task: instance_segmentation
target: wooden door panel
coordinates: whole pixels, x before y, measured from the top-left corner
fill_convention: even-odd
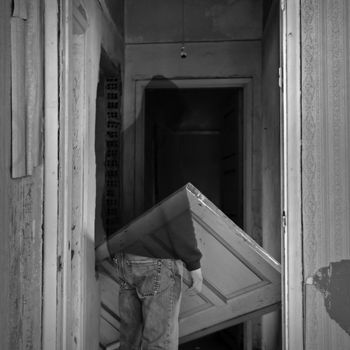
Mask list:
[[[236,322],[242,322],[257,314],[278,306],[281,299],[281,276],[280,265],[271,257],[253,240],[217,208],[191,184],[187,185],[126,226],[113,237],[113,246],[122,249],[139,239],[145,239],[144,234],[152,237],[166,233],[174,235],[181,230],[189,233],[194,232],[200,249],[203,255],[201,262],[204,279],[202,292],[195,296],[189,296],[185,291],[191,283],[188,271],[184,270],[184,288],[180,314],[180,342],[200,336],[205,332],[209,333]],[[103,271],[112,279],[116,281],[113,265],[106,261],[103,266]],[[102,297],[102,303],[106,300],[110,303],[112,299],[106,295]],[[114,291],[114,299],[118,299]]]

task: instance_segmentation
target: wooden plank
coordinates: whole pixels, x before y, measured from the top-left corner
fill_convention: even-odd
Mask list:
[[[0,1],[0,98],[0,179],[1,177],[0,186],[0,237],[1,241],[0,248],[0,278],[1,282],[0,295],[0,349],[9,349],[10,320],[10,286],[11,280],[14,276],[10,275],[9,269],[10,267],[10,227],[11,209],[9,205],[11,201],[10,182],[11,152],[11,45],[11,29],[10,25],[11,5],[11,1]]]
[[[44,199],[45,203],[44,220],[44,227],[45,237],[44,241],[43,290],[43,338],[42,343],[43,349],[56,349],[56,341],[58,329],[57,300],[57,270],[58,266],[57,245],[58,221],[57,222],[58,200],[58,110],[59,103],[58,96],[58,25],[57,21],[58,11],[57,3],[48,0],[44,0],[45,19],[44,23],[45,37],[45,99],[44,103],[45,117],[45,162],[44,166],[45,176]]]
[[[83,348],[84,318],[84,309],[85,289],[82,282],[82,278],[84,271],[84,260],[83,217],[83,177],[84,175],[83,138],[85,107],[85,37],[82,33],[82,35],[73,35],[72,40],[72,61],[71,72],[74,83],[71,88],[72,94],[72,119],[71,126],[72,130],[71,139],[72,152],[71,157],[72,162],[71,193],[72,200],[71,209],[71,267],[70,306],[73,311],[70,322],[70,333],[68,342],[72,347]],[[76,21],[74,18],[73,25]]]
[[[304,290],[305,348],[310,350],[319,349],[350,349],[350,339],[347,327],[341,322],[337,322],[337,318],[348,320],[348,311],[341,306],[346,305],[348,292],[341,285],[336,288],[342,290],[343,296],[324,288],[322,295],[317,289],[317,283],[311,282],[315,274],[324,283],[321,271],[331,266],[328,275],[330,289],[334,287],[332,280],[338,263],[343,266],[350,258],[349,218],[350,196],[350,188],[348,179],[350,175],[350,160],[349,143],[350,127],[349,120],[350,72],[349,68],[350,40],[350,10],[348,1],[338,0],[323,2],[309,0],[301,2],[301,22],[302,94],[302,133],[303,147],[302,158],[303,170],[302,174],[303,190],[303,249],[304,277],[306,284]],[[332,308],[336,305],[341,305],[336,313],[332,314]]]
[[[42,158],[42,132],[41,128],[43,115],[42,111],[43,103],[43,64],[42,35],[41,6],[38,0],[28,2],[21,0],[14,1],[14,12],[11,21],[12,41],[11,39],[12,65],[12,156],[12,176],[15,178],[33,174],[33,168],[41,162]]]
[[[73,166],[72,162],[73,156],[73,91],[72,40],[73,23],[72,18],[72,2],[68,0],[64,0],[60,3],[59,28],[59,38],[60,56],[58,68],[59,72],[59,91],[58,89],[60,103],[59,108],[59,142],[58,146],[59,154],[58,213],[57,253],[62,262],[57,274],[58,290],[57,296],[58,318],[59,330],[58,328],[57,348],[65,349],[71,347],[71,328],[72,306],[71,302],[72,294],[72,261],[71,257],[72,231],[72,208]]]
[[[27,174],[26,161],[26,124],[25,103],[26,99],[25,90],[25,23],[23,19],[14,16],[11,20],[11,60],[12,64],[11,68],[12,78],[12,93],[11,97],[12,101],[12,176],[15,178],[24,176]]]
[[[43,78],[43,74],[44,70],[43,65],[43,28],[41,0],[33,0],[31,1],[26,1],[28,16],[25,27],[25,87],[26,97],[25,101],[26,105],[26,159],[27,175],[33,174],[33,168],[42,163],[43,139],[43,101],[44,97]]]
[[[283,207],[286,213],[283,243],[284,250],[283,254],[284,268],[284,302],[283,317],[284,327],[283,341],[286,349],[304,349],[303,339],[304,333],[303,322],[302,253],[301,200],[301,140],[300,79],[300,31],[299,2],[289,2],[284,2],[285,10],[283,14],[283,83],[283,165],[283,186],[284,190]]]

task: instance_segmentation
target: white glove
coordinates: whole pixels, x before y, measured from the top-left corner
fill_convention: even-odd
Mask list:
[[[192,276],[192,285],[188,290],[188,291],[192,296],[195,295],[200,292],[202,288],[203,280],[202,271],[200,267],[199,269],[191,271],[190,272],[191,278]]]

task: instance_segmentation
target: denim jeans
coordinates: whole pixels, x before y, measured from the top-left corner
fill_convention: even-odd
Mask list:
[[[178,260],[166,259],[158,259],[126,254],[118,254],[114,259],[120,282],[119,304],[120,324],[120,350],[153,350],[157,349],[170,350],[174,350],[178,349],[178,319],[181,299],[182,279],[182,267]]]

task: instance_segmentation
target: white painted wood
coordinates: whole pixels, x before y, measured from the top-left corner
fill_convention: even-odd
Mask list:
[[[11,93],[12,111],[12,150],[11,154],[12,158],[12,177],[15,178],[22,177],[27,175],[26,160],[26,102],[25,79],[25,22],[22,18],[16,17],[11,17],[11,71],[12,89]]]
[[[44,0],[44,7],[45,14],[44,21],[44,27],[45,33],[44,37],[45,63],[45,98],[44,102],[45,120],[45,150],[44,171],[45,175],[44,188],[44,236],[43,259],[43,318],[42,343],[43,349],[56,349],[57,327],[57,254],[57,245],[58,223],[57,217],[58,205],[58,107],[59,100],[58,97],[58,26],[57,19],[58,11],[57,2],[49,0]]]
[[[71,307],[73,311],[71,316],[70,343],[73,348],[81,349],[83,342],[84,314],[84,305],[85,289],[82,282],[84,270],[84,256],[83,219],[83,180],[84,170],[83,143],[85,115],[85,95],[86,91],[85,86],[85,39],[84,34],[79,35],[73,34],[72,59],[72,72],[73,76],[72,95],[72,162],[73,167],[71,180],[72,184],[72,210],[71,214],[72,218],[71,239]]]
[[[184,289],[180,313],[180,341],[201,336],[204,332],[209,333],[234,323],[237,318],[241,323],[249,318],[257,311],[278,306],[281,299],[281,284],[280,265],[271,257],[254,241],[218,209],[193,186],[190,183],[130,223],[110,239],[110,246],[114,249],[122,251],[142,236],[153,235],[172,234],[172,240],[176,240],[176,232],[193,232],[196,236],[199,248],[203,255],[201,262],[204,278],[203,291],[195,296],[189,296]],[[112,264],[106,261],[103,266],[106,274],[116,279]],[[190,276],[186,273],[184,277],[186,285],[190,285]]]
[[[283,262],[284,268],[283,273],[284,277],[283,290],[283,343],[285,349],[303,349],[304,330],[303,325],[303,297],[302,238],[301,213],[301,108],[300,55],[300,6],[299,1],[287,1],[282,15],[283,74],[283,186],[284,196],[283,200],[284,210],[286,214],[283,241]]]
[[[73,24],[72,17],[72,4],[70,0],[65,0],[61,2],[60,15],[60,60],[59,64],[60,76],[60,104],[59,127],[60,132],[59,143],[59,212],[58,257],[62,260],[62,265],[58,275],[58,307],[59,311],[58,318],[58,329],[57,348],[68,349],[70,345],[72,303],[71,302],[71,245],[72,241],[71,237],[72,219],[72,28]]]

